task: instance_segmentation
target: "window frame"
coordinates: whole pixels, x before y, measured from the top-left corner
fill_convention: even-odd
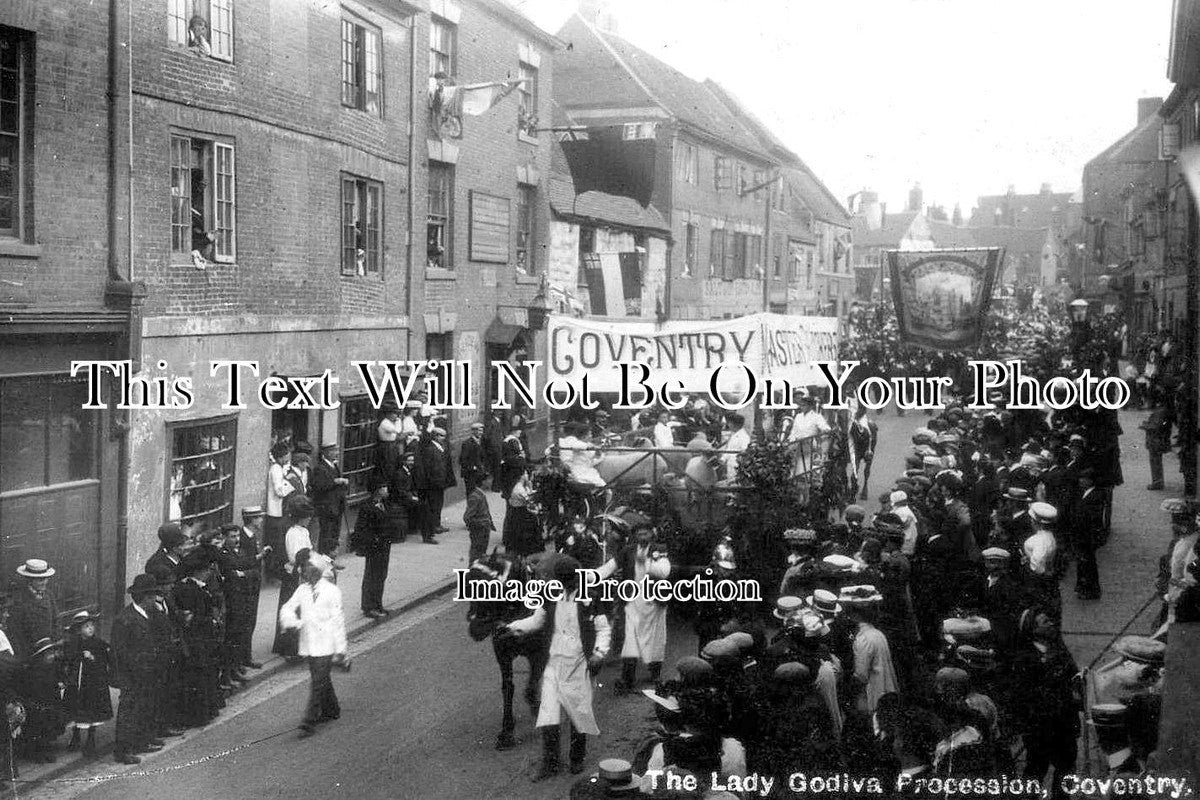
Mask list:
[[[165,423],[166,431],[166,446],[163,519],[184,524],[216,514],[223,518],[221,523],[234,521],[236,498],[238,414],[229,414],[192,420],[170,421]],[[205,457],[226,456],[228,456],[228,473],[218,468],[219,476],[216,481],[229,498],[226,503],[197,514],[188,515],[183,512],[183,503],[181,494],[179,520],[171,520],[171,497],[173,490],[173,478],[177,462],[199,460]],[[182,429],[227,426],[229,439],[226,445],[214,451],[206,451],[178,457],[175,451],[175,435]],[[205,488],[203,483],[199,488]]]
[[[429,49],[430,53],[429,77],[434,78],[438,72],[444,72],[448,78],[456,77],[458,57],[458,25],[452,21],[431,13]],[[438,40],[438,46],[445,46],[445,51],[435,46],[435,33],[440,30],[445,32],[445,42]],[[447,64],[447,68],[441,68],[443,58]]]
[[[65,373],[27,375],[11,375],[0,378],[0,404],[3,403],[4,389],[7,384],[29,384],[25,387],[17,387],[20,394],[27,395],[33,388],[39,392],[40,406],[46,411],[38,420],[42,468],[39,480],[30,485],[7,488],[0,484],[0,495],[41,490],[51,487],[90,481],[99,481],[101,472],[101,440],[102,418],[99,411],[78,408],[79,413],[91,420],[88,446],[89,464],[88,475],[84,477],[71,477],[67,475],[65,480],[55,480],[53,474],[54,465],[52,461],[57,452],[53,445],[56,411],[54,396],[62,384],[74,384],[84,389],[86,395],[86,379],[82,377],[73,377]],[[0,405],[0,420],[3,420],[3,406]]]
[[[350,481],[347,500],[353,502],[367,495],[367,478],[374,468],[374,453],[376,445],[376,429],[381,414],[370,404],[369,396],[365,394],[340,397],[338,425],[339,434],[340,466],[343,476]],[[359,403],[365,404],[367,414],[360,420],[348,422],[349,410],[353,407],[356,414],[360,412]],[[352,429],[365,431],[365,444],[353,443],[347,432]],[[358,462],[358,457],[364,454],[366,458]]]
[[[208,52],[203,55],[217,60],[231,63],[234,58],[234,0],[167,0],[168,42],[190,49],[196,48],[200,53],[204,53],[189,41],[189,31],[191,19],[198,16],[203,19],[208,29]],[[214,25],[214,19],[220,23]]]
[[[341,19],[342,84],[341,105],[380,118],[384,116],[384,96],[383,45],[382,30],[376,26],[343,7]],[[374,51],[374,69],[371,68],[372,44]],[[373,81],[375,89],[370,89]]]
[[[340,175],[340,271],[343,276],[366,277],[370,275],[383,275],[384,265],[384,252],[382,235],[383,223],[384,184],[379,181],[343,171]],[[357,253],[360,235],[363,240],[364,259],[360,270]],[[347,244],[349,230],[356,231],[353,245]],[[352,224],[348,224],[347,211],[354,217]],[[348,263],[348,255],[353,261]],[[349,199],[347,193],[353,193]],[[374,218],[372,226],[372,208]]]
[[[228,139],[182,131],[173,131],[169,135],[169,162],[170,178],[168,182],[171,236],[170,252],[185,255],[193,251],[191,236],[191,207],[193,155],[199,143],[202,162],[199,168],[204,174],[204,211],[205,229],[215,234],[212,261],[225,264],[237,263],[236,143]],[[217,154],[227,156],[228,172],[222,171],[222,159]],[[186,236],[186,248],[179,247],[180,237]],[[179,194],[175,192],[177,179],[182,179]],[[179,158],[181,152],[186,152],[186,160]]]
[[[732,160],[728,157],[717,154],[714,154],[713,165],[714,163],[713,185],[715,193],[721,193],[725,191],[729,191],[733,186],[735,171]]]
[[[686,184],[698,185],[699,163],[699,147],[689,142],[679,140],[675,160],[675,179]]]
[[[0,97],[0,107],[8,104],[15,106],[13,110],[15,127],[11,132],[0,129],[0,136],[13,143],[14,153],[11,187],[13,192],[10,197],[12,226],[0,229],[0,239],[10,239],[19,242],[32,241],[32,216],[28,208],[33,197],[32,181],[35,171],[30,163],[33,132],[29,117],[30,109],[34,108],[30,94],[34,83],[31,79],[31,71],[34,66],[33,50],[34,42],[29,34],[19,29],[7,26],[0,26],[0,37],[16,51],[15,82],[15,96],[6,100]],[[0,108],[0,125],[3,124],[3,112]],[[12,68],[0,68],[0,74]]]
[[[514,263],[518,271],[522,270],[529,275],[537,274],[533,258],[536,247],[536,223],[534,210],[537,202],[537,186],[518,182],[517,187],[515,236],[516,242]]]
[[[725,228],[719,228],[713,227],[710,232],[709,261],[709,277],[726,277],[726,255],[728,244]]]
[[[693,222],[685,223],[684,238],[684,266],[683,275],[690,277],[695,274],[696,263],[698,252],[698,234],[699,226]]]
[[[455,206],[454,197],[456,172],[454,164],[432,160],[428,162],[426,200],[427,215],[426,236],[427,247],[426,266],[430,268],[450,270],[454,270]],[[429,255],[430,227],[436,224],[442,228],[442,263],[437,264],[430,263]],[[431,210],[430,202],[433,196],[434,177],[435,173],[445,176],[443,191],[440,193],[444,200],[442,213],[435,215]]]
[[[524,60],[519,60],[517,78],[526,82],[517,84],[516,91],[518,98],[517,111],[518,133],[529,138],[537,138],[537,126],[539,103],[539,90],[540,79],[538,67]]]

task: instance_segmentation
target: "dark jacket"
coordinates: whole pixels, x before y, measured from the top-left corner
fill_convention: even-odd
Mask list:
[[[455,486],[457,482],[454,473],[451,453],[446,445],[439,445],[430,440],[421,444],[416,463],[415,479],[417,490],[422,491],[444,489]]]
[[[339,516],[344,512],[346,504],[346,487],[335,483],[336,479],[342,477],[340,467],[336,465],[329,465],[324,458],[318,457],[315,461],[309,475],[309,483],[310,495],[319,516]]]
[[[484,447],[482,439],[477,441],[474,437],[470,437],[462,443],[459,458],[459,469],[464,485],[471,486],[480,481],[490,472],[484,460]]]
[[[178,569],[179,565],[178,561],[172,559],[166,550],[160,548],[152,554],[145,565],[144,572],[154,576],[160,578],[165,574],[173,575],[176,579],[180,578]]]
[[[1086,495],[1081,494],[1076,501],[1071,516],[1071,527],[1077,544],[1094,546],[1098,544],[1103,535],[1104,527],[1105,494],[1103,490],[1093,487]]]
[[[390,550],[392,537],[386,506],[382,503],[368,502],[359,508],[355,525],[349,540],[350,549],[361,556]]]
[[[528,454],[519,437],[515,434],[511,434],[502,441],[500,464],[495,487],[506,499],[528,465]]]
[[[27,587],[22,587],[13,598],[10,610],[10,619],[6,629],[17,659],[23,661],[31,654],[35,644],[42,638],[58,639],[58,606],[48,588],[39,601]]]
[[[496,530],[485,493],[476,486],[468,495],[466,499],[466,506],[463,517],[463,522],[469,530],[484,530],[491,531]]]
[[[132,605],[128,605],[118,614],[113,623],[111,634],[112,660],[112,684],[118,688],[125,689],[150,685],[156,681],[159,667],[158,641],[150,620]]]

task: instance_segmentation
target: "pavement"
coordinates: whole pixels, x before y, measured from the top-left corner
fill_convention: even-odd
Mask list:
[[[528,711],[517,691],[518,748],[499,754],[491,748],[500,719],[498,676],[489,642],[475,643],[466,636],[462,607],[449,599],[452,568],[466,565],[467,539],[461,524],[462,503],[448,506],[442,519],[451,530],[435,548],[414,540],[395,546],[384,602],[398,613],[378,624],[357,613],[362,560],[349,555],[339,579],[352,636],[353,673],[334,675],[344,715],[311,739],[294,738],[307,690],[307,671],[272,658],[248,688],[233,696],[222,717],[205,729],[191,731],[137,767],[118,767],[109,760],[64,762],[37,770],[22,765],[20,797],[73,798],[263,798],[293,796],[376,798],[552,798],[564,796],[571,779],[529,784],[540,753]],[[1124,484],[1115,495],[1112,539],[1099,553],[1103,599],[1082,602],[1073,595],[1073,573],[1064,578],[1064,635],[1080,666],[1085,667],[1145,604],[1169,537],[1169,526],[1158,506],[1164,498],[1181,494],[1182,484],[1174,457],[1168,457],[1166,491],[1148,492],[1149,472],[1139,424],[1147,412],[1121,412]],[[628,757],[653,721],[651,705],[641,697],[612,698],[610,685],[618,668],[611,664],[600,676],[595,706],[602,734],[589,747],[589,766],[604,756]],[[890,412],[878,418],[881,433],[870,490],[877,497],[901,471],[912,431],[925,417],[911,412],[902,418]],[[262,596],[255,651],[261,658],[269,651],[277,589],[270,587]],[[672,619],[667,662],[696,650],[690,626]],[[1148,633],[1158,606],[1154,603],[1132,623],[1131,632]],[[493,517],[502,520],[502,500],[491,494]],[[517,686],[522,690],[528,667],[517,661]]]

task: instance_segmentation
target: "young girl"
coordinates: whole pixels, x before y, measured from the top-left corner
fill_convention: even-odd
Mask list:
[[[94,756],[96,752],[95,736],[97,727],[113,717],[109,685],[111,657],[110,645],[97,635],[97,617],[84,610],[74,615],[68,629],[68,636],[63,653],[64,678],[66,683],[64,702],[72,728],[68,750],[75,750],[80,746],[81,731],[87,731],[82,750],[85,756]]]

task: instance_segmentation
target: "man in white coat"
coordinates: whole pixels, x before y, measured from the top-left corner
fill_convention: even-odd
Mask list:
[[[340,590],[331,580],[333,573],[330,562],[326,556],[314,554],[304,568],[303,581],[279,612],[280,625],[285,629],[299,629],[299,655],[307,659],[311,678],[310,693],[304,718],[301,727],[301,738],[311,736],[319,723],[340,718],[340,708],[332,682],[331,671],[333,664],[347,665],[347,637]]]
[[[544,750],[542,767],[533,780],[539,781],[559,773],[562,710],[566,711],[570,724],[569,770],[574,774],[582,772],[586,749],[586,736],[599,734],[593,707],[592,677],[600,668],[610,646],[611,634],[608,622],[592,600],[582,601],[577,597],[579,561],[569,556],[559,556],[554,565],[554,578],[562,583],[565,591],[562,600],[539,609],[531,616],[509,623],[506,630],[521,636],[549,626],[549,659],[542,678],[541,697],[536,726],[542,730]]]

